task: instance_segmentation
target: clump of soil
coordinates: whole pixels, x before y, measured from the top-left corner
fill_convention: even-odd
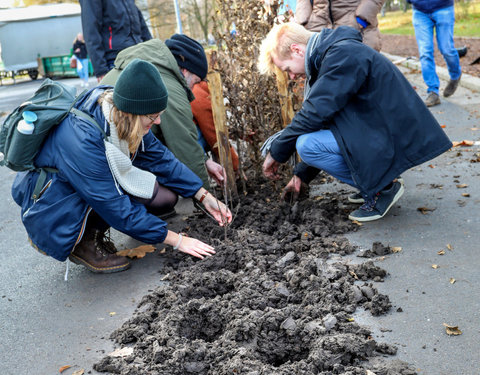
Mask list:
[[[331,253],[345,255],[356,249],[341,235],[357,227],[347,219],[347,214],[337,200],[346,198],[332,194],[321,200],[305,199],[292,205],[278,202],[272,194],[272,185],[265,183],[242,197],[238,214],[223,241],[224,231],[203,214],[188,221],[185,231],[190,235],[214,244],[218,254],[202,261],[169,250],[165,255],[169,257],[169,266],[163,270],[169,281],[142,299],[136,314],[111,336],[119,346],[130,346],[134,349],[132,354],[122,358],[106,357],[93,367],[97,371],[128,375],[175,375],[196,374],[207,375],[234,374],[257,375],[266,374],[287,375],[335,374],[364,375],[366,367],[377,374],[411,375],[416,373],[403,362],[385,360],[383,356],[395,354],[396,349],[390,345],[376,343],[367,329],[356,324],[352,316],[359,305],[375,315],[382,314],[390,308],[388,297],[379,293],[373,285],[360,281],[387,274],[372,264],[352,266],[341,260],[333,261],[329,258]]]
[[[366,250],[361,252],[356,256],[360,257],[369,258],[380,256],[384,256],[393,252],[390,246],[386,246],[381,243],[381,242],[377,241],[372,244],[372,249],[370,250]]]

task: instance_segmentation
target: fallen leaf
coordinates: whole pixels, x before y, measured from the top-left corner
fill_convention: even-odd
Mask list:
[[[67,365],[60,367],[59,372],[60,373],[64,372],[66,370],[72,366],[70,365]]]
[[[461,335],[462,333],[462,331],[457,327],[459,326],[451,326],[445,323],[442,324],[446,327],[446,333],[449,335]]]
[[[110,312],[109,315],[112,316],[116,315],[116,312]]]
[[[85,370],[83,369],[79,369],[81,370],[78,370],[72,373],[72,375],[83,375]]]
[[[448,250],[452,251],[453,249],[452,245],[451,244],[447,244],[446,246]]]
[[[355,321],[355,319],[351,317],[346,319],[348,320],[346,321],[353,322]]]
[[[354,271],[349,271],[350,275],[356,279],[357,281],[358,279],[358,277]]]
[[[474,145],[474,141],[467,140],[463,140],[459,142],[457,141],[452,142],[453,146],[453,147],[462,146],[470,146]]]
[[[121,348],[114,350],[111,354],[110,352],[109,356],[114,357],[123,357],[131,355],[133,352],[133,347],[123,347],[125,348]]]
[[[369,370],[366,370],[366,375],[377,375],[375,373]]]
[[[436,253],[439,255],[444,255],[445,253],[445,251],[443,250],[439,251]]]
[[[434,269],[436,269],[440,267],[436,264],[432,264],[431,268],[432,267]]]
[[[451,283],[449,284],[453,284],[457,281],[456,280],[455,278],[450,278],[449,282]]]
[[[364,224],[357,221],[358,220],[353,220],[352,222],[357,225],[360,226],[362,226]]]
[[[470,194],[468,193],[462,193],[461,195],[464,197],[470,197]]]
[[[416,209],[422,213],[422,214],[426,215],[428,212],[436,210],[434,209],[436,208],[420,207]]]
[[[131,249],[127,249],[117,252],[116,254],[120,256],[126,256],[130,258],[134,258],[134,257],[138,258],[142,258],[147,254],[145,253],[150,253],[155,251],[155,247],[151,245],[143,245],[136,248]]]
[[[471,129],[469,130],[476,131],[480,128],[475,127],[471,127],[473,128],[469,128]]]
[[[397,253],[402,251],[402,247],[393,247],[391,248],[393,253]]]
[[[446,128],[446,125],[441,125],[441,128]]]
[[[436,167],[432,164],[428,165],[428,166],[433,169],[434,168]]]
[[[468,184],[457,184],[456,187],[459,188],[459,189],[468,187]]]

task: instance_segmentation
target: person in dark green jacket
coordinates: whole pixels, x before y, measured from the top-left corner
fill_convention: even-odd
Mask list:
[[[292,22],[274,26],[262,43],[258,67],[262,73],[273,73],[276,66],[289,74],[290,78],[305,77],[305,93],[302,108],[297,112],[289,125],[272,142],[263,165],[264,174],[270,178],[277,178],[279,164],[287,161],[294,152],[298,151],[302,161],[294,171],[295,175],[286,187],[286,191],[298,193],[302,182],[309,183],[321,169],[359,190],[364,204],[348,216],[351,220],[370,221],[382,218],[402,195],[404,190],[403,183],[397,180],[398,176],[408,169],[432,159],[451,148],[452,144],[421,99],[403,75],[388,59],[363,43],[360,32],[350,27],[343,26],[333,30],[325,29],[315,34]]]
[[[152,63],[160,72],[168,92],[168,102],[166,111],[161,115],[161,125],[151,128],[154,134],[175,156],[195,173],[203,182],[204,188],[209,189],[209,175],[221,184],[224,179],[224,171],[222,167],[211,159],[207,159],[201,146],[198,142],[198,133],[193,118],[190,102],[194,100],[194,96],[191,90],[193,85],[205,78],[207,73],[208,67],[206,56],[203,47],[196,41],[184,35],[175,34],[169,39],[165,43],[158,39],[153,39],[127,48],[119,53],[115,61],[115,67],[102,79],[101,84],[114,85],[121,72],[131,60],[138,58]]]

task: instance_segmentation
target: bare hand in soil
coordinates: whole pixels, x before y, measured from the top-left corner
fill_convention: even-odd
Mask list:
[[[198,258],[202,259],[206,256],[210,256],[215,254],[214,248],[211,246],[200,241],[196,239],[184,236],[182,240],[178,249],[180,251]]]
[[[223,186],[223,184],[225,180],[225,170],[221,165],[210,159],[206,162],[207,173],[208,171],[209,176],[213,178],[220,186]]]
[[[285,187],[282,192],[281,199],[284,200],[288,201],[292,201],[292,202],[297,200],[302,186],[302,182],[300,178],[296,176],[293,176],[293,177]]]
[[[278,162],[268,153],[264,162],[263,167],[263,172],[265,176],[266,177],[270,179],[277,180],[281,178],[277,173],[280,163]]]
[[[205,209],[213,216],[220,226],[224,226],[232,221],[232,213],[224,203],[218,200],[212,195],[208,194],[203,202]]]

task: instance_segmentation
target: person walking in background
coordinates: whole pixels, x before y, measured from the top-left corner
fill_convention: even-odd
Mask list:
[[[319,32],[324,28],[334,29],[339,26],[349,26],[361,31],[364,43],[378,51],[381,49],[381,37],[378,28],[378,23],[377,16],[386,0],[297,0],[295,16],[295,21],[303,26],[309,31]]]
[[[93,66],[94,72],[99,82],[108,71],[112,69],[114,65],[114,61],[117,55],[121,50],[141,42],[146,41],[152,38],[151,34],[147,26],[142,14],[135,4],[134,0],[80,0],[82,25],[84,35],[88,53]]]
[[[406,0],[413,5],[412,20],[418,47],[423,78],[427,86],[427,97],[424,103],[429,107],[440,104],[439,89],[440,84],[436,69],[434,58],[434,28],[436,33],[437,45],[447,65],[450,79],[446,87],[443,92],[444,97],[448,97],[454,94],[457,88],[461,78],[461,72],[460,61],[458,53],[454,46],[454,39],[453,41],[455,16],[454,11],[454,0]]]
[[[86,45],[82,33],[78,33],[76,38],[73,44],[73,52],[77,60],[77,73],[82,81],[81,84],[82,87],[88,87],[89,73],[89,58],[88,60]]]

